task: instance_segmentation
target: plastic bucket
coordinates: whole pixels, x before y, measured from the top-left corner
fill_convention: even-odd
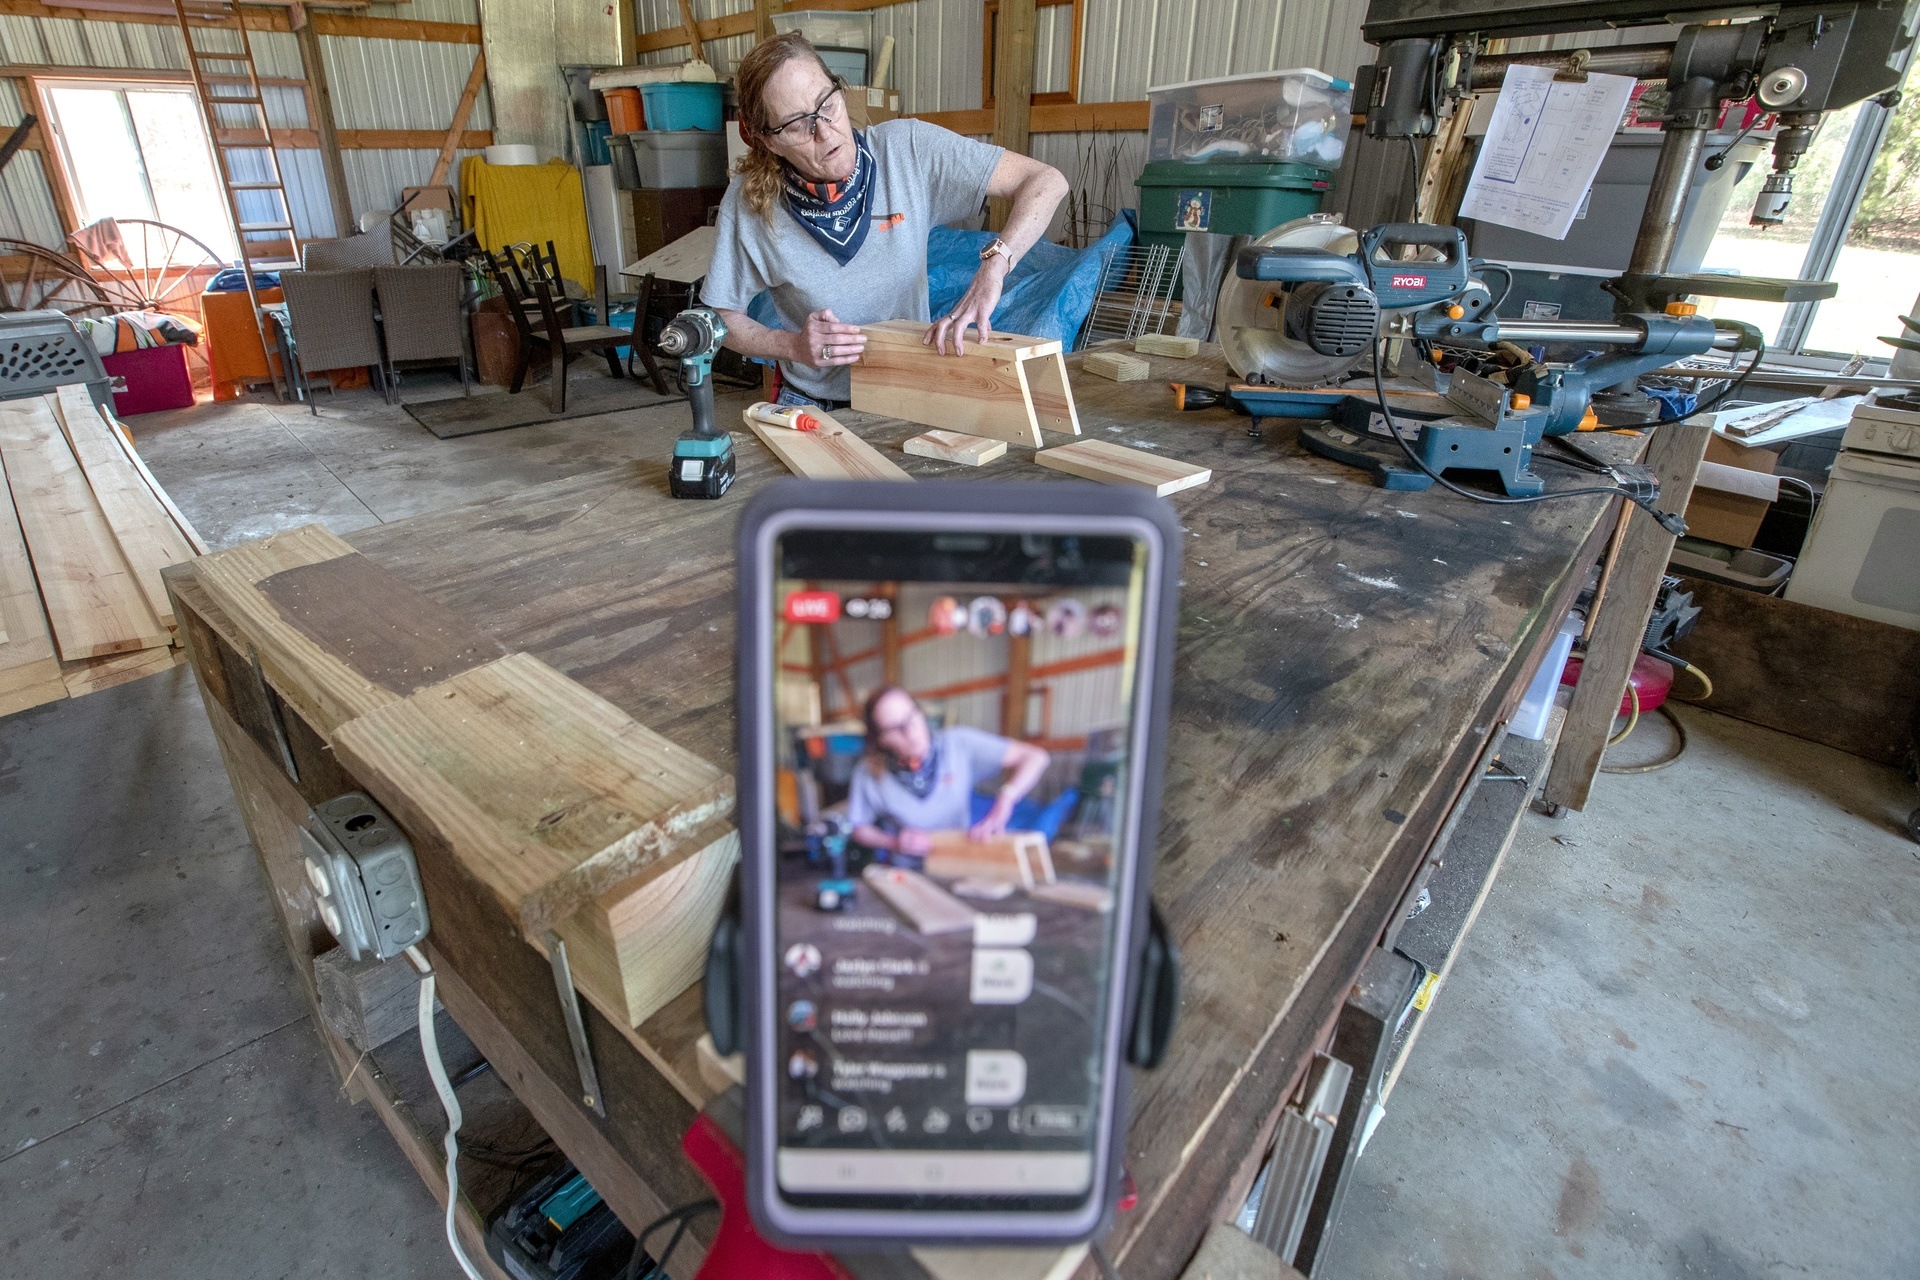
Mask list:
[[[646,127],[641,92],[635,88],[616,88],[602,91],[607,107],[607,116],[611,134],[622,134],[641,130]]]

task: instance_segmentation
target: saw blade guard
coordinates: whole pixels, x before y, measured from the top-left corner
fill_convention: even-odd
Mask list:
[[[1349,371],[1364,353],[1364,349],[1347,354],[1324,354],[1288,332],[1283,283],[1244,279],[1230,270],[1221,288],[1215,308],[1216,333],[1229,366],[1239,378],[1310,386],[1330,381]],[[1360,236],[1332,215],[1318,214],[1279,225],[1251,242],[1247,249],[1284,248],[1318,253],[1349,261],[1357,275],[1346,277],[1364,285],[1365,275],[1359,266]]]

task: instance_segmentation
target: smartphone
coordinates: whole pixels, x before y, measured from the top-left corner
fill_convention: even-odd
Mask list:
[[[1178,586],[1180,525],[1165,501],[1137,490],[1078,484],[793,482],[764,489],[744,511],[739,536],[740,785],[749,1205],[763,1235],[802,1248],[886,1243],[1074,1243],[1101,1230],[1114,1198],[1126,1120],[1126,1036],[1145,942]]]

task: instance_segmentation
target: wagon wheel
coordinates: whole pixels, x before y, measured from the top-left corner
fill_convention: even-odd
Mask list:
[[[0,237],[0,311],[9,312],[54,309],[73,317],[105,316],[117,308],[82,264],[34,243]]]
[[[168,224],[142,219],[115,219],[126,254],[124,263],[110,264],[95,259],[82,248],[80,253],[89,259],[94,278],[116,309],[160,312],[188,320],[195,329],[202,323],[199,296],[214,275],[228,264],[205,243],[181,229]],[[202,345],[188,348],[194,360],[204,365],[208,357]]]
[[[112,266],[94,260],[92,268],[104,291],[124,310],[150,310],[198,318],[198,298],[208,279],[227,263],[203,242],[183,230],[164,223],[139,219],[115,220],[126,251],[126,263]]]

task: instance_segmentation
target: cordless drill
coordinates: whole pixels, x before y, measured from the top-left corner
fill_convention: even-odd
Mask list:
[[[712,364],[728,332],[720,316],[710,309],[698,306],[683,311],[664,327],[657,346],[660,354],[678,361],[693,417],[693,429],[676,440],[669,473],[670,493],[677,498],[718,498],[724,494],[735,480],[736,466],[730,433],[715,428]]]

